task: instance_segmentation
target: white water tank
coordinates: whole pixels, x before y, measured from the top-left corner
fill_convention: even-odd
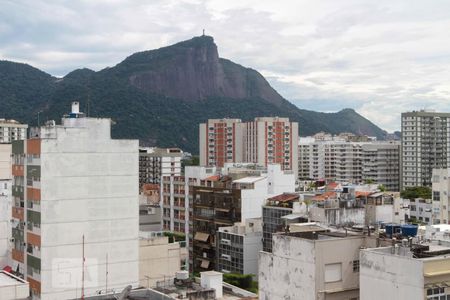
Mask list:
[[[181,280],[185,280],[189,279],[189,272],[184,270],[180,271],[177,271],[176,274],[176,279]]]
[[[79,103],[78,101],[74,101],[73,103],[72,101],[72,109],[71,113],[75,114],[79,114],[80,110],[79,112]]]

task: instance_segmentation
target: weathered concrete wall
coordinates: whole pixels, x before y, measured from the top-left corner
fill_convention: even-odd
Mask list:
[[[420,300],[424,299],[424,291],[423,266],[421,261],[407,257],[376,252],[369,249],[360,251],[360,300],[367,300],[392,299],[401,299]]]
[[[274,235],[274,244],[273,253],[260,252],[259,279],[259,299],[264,300],[282,299],[289,300],[303,299],[304,300],[315,300],[315,276],[315,255],[314,244],[300,239],[282,235]]]
[[[362,208],[358,208],[348,209],[344,208],[336,209],[326,209],[318,207],[310,207],[309,212],[310,210],[310,215],[311,221],[321,222],[328,224],[343,224],[351,222],[359,224],[363,224],[365,216],[365,210]]]
[[[108,289],[122,290],[126,286],[130,284],[136,287],[139,281],[138,207],[138,140],[110,140],[110,119],[87,119],[74,119],[66,120],[64,124],[70,127],[57,127],[52,139],[42,139],[41,150],[41,281],[41,300],[70,299],[80,295],[82,256],[82,236],[85,235],[85,296],[97,294],[99,290],[104,290],[108,281]]]

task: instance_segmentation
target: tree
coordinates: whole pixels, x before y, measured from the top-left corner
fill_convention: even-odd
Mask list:
[[[386,192],[387,190],[385,186],[381,184],[381,185],[378,186],[378,188],[380,191],[381,192]]]
[[[431,199],[431,188],[423,186],[418,186],[416,187],[408,187],[401,191],[401,197],[407,199],[413,199],[420,198],[427,199]]]

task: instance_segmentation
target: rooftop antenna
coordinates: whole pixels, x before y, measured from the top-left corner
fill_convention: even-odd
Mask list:
[[[106,281],[105,294],[109,293],[108,292],[108,253],[106,253],[106,275],[105,273],[106,277]]]
[[[203,29],[203,36],[205,36],[205,29]]]
[[[84,280],[85,272],[84,274],[85,264],[85,253],[84,255],[85,248],[84,250],[85,244],[85,237],[83,233],[82,240],[82,283],[81,296],[81,300],[84,300]]]

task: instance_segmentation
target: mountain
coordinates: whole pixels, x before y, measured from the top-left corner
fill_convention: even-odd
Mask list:
[[[2,117],[16,119],[32,126],[37,124],[37,115],[39,111],[41,120],[52,119],[57,120],[70,109],[70,103],[75,100],[80,101],[82,109],[91,116],[110,117],[116,122],[113,128],[113,136],[119,138],[139,138],[142,145],[178,146],[187,151],[198,153],[198,124],[210,118],[240,118],[245,121],[261,116],[273,116],[288,117],[293,121],[299,122],[300,136],[310,135],[320,131],[333,133],[350,132],[383,138],[386,133],[375,125],[351,109],[345,109],[336,113],[323,113],[299,109],[274,90],[261,74],[254,70],[219,57],[217,47],[212,37],[201,36],[160,49],[135,53],[116,65],[97,72],[87,69],[74,70],[62,78],[57,78],[28,65],[5,61],[0,61],[0,98],[2,102]]]

